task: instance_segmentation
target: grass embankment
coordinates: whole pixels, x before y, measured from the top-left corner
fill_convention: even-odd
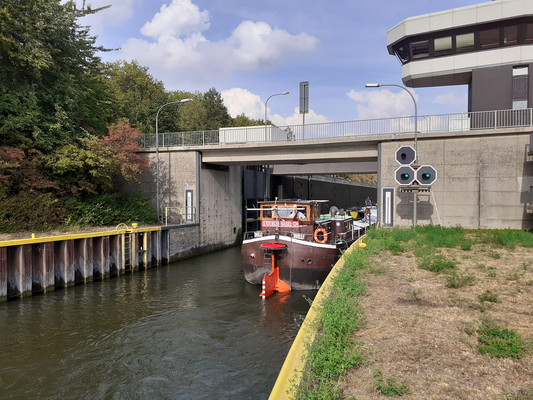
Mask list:
[[[315,323],[318,333],[313,343],[308,345],[308,357],[303,381],[294,395],[296,399],[380,398],[386,396],[403,396],[420,399],[533,399],[531,340],[533,335],[533,234],[525,231],[499,230],[466,231],[460,228],[444,228],[428,226],[412,229],[373,230],[369,232],[366,248],[345,254],[344,267],[335,279],[331,296],[322,303],[320,315]]]

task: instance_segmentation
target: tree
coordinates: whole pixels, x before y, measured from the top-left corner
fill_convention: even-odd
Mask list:
[[[164,83],[156,79],[148,72],[148,67],[140,66],[136,60],[129,62],[121,60],[113,63],[107,64],[107,74],[109,83],[119,104],[119,117],[124,120],[134,125],[139,130],[144,133],[155,133],[155,125],[157,112],[161,106],[171,101],[169,94],[165,90]],[[160,113],[158,121],[160,132],[167,132],[179,130],[176,119],[168,110],[164,109]]]
[[[12,1],[0,8],[0,80],[1,84],[0,117],[0,145],[9,145],[25,149],[34,148],[46,152],[84,136],[88,129],[104,129],[112,117],[109,105],[110,99],[103,82],[99,77],[101,73],[101,62],[95,53],[107,50],[95,44],[96,38],[89,35],[89,27],[80,26],[77,21],[81,17],[95,13],[106,7],[93,10],[89,8],[78,9],[74,1],[68,1],[62,5],[60,0],[19,0]]]
[[[231,124],[231,126],[236,127],[253,126],[257,126],[264,125],[264,121],[261,119],[257,119],[255,120],[250,118],[245,115],[245,113],[243,113],[232,119]]]
[[[205,130],[213,130],[230,126],[231,118],[227,109],[223,102],[221,95],[215,88],[210,88],[203,96],[202,100],[205,110]]]
[[[149,160],[141,158],[138,154],[142,149],[138,141],[143,134],[138,130],[132,127],[130,124],[119,121],[119,124],[113,124],[108,128],[109,134],[98,141],[104,145],[110,147],[115,151],[116,157],[120,165],[122,175],[128,182],[139,182],[141,171],[150,169],[150,164]]]

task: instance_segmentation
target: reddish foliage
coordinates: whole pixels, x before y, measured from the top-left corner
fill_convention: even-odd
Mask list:
[[[121,160],[121,171],[126,179],[131,179],[139,174],[143,170],[150,169],[150,165],[149,160],[141,158],[137,153],[143,150],[138,142],[138,138],[144,134],[127,123],[121,121],[117,124],[113,124],[108,127],[109,135],[97,140],[101,143],[114,149]]]
[[[9,193],[15,193],[21,190],[30,190],[34,189],[39,190],[57,188],[57,185],[42,176],[36,169],[30,160],[26,158],[24,152],[19,149],[11,147],[0,147],[0,183],[4,186],[0,192],[0,197]]]

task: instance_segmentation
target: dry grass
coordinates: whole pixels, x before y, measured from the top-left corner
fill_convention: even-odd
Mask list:
[[[364,367],[351,370],[344,379],[343,394],[345,398],[376,399],[385,397],[376,391],[373,369],[379,368],[383,376],[392,376],[399,381],[408,380],[411,394],[403,397],[411,399],[533,399],[533,357],[530,351],[520,359],[496,358],[478,353],[478,330],[483,318],[488,317],[519,334],[529,344],[533,338],[533,250],[517,246],[514,250],[502,248],[493,249],[483,244],[474,244],[469,252],[457,248],[441,248],[442,255],[457,262],[457,274],[474,275],[473,286],[467,285],[456,289],[447,287],[446,274],[438,274],[417,268],[417,260],[410,251],[396,255],[386,252],[372,258],[371,265],[383,266],[384,274],[369,274],[368,294],[360,300],[366,315],[366,326],[354,334],[364,342],[367,352],[367,361]],[[488,291],[497,295],[499,302],[480,301],[478,296]]]

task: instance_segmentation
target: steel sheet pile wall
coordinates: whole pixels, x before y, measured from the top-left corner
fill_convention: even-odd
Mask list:
[[[104,279],[122,274],[161,265],[161,233],[160,228],[127,230],[31,239],[0,242],[0,302],[47,292],[62,288]]]

